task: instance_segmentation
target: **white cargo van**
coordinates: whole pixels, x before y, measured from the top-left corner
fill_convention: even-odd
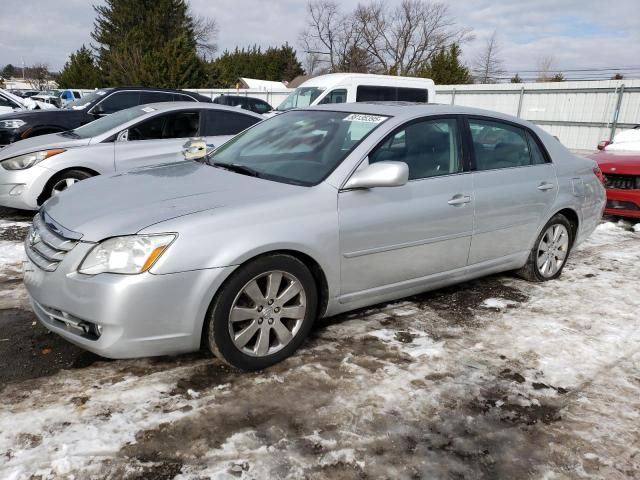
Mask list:
[[[321,104],[362,102],[375,101],[402,101],[428,103],[435,103],[435,86],[432,80],[423,78],[351,73],[336,73],[317,76],[306,81],[297,88],[276,108],[275,113],[286,111],[295,108]]]

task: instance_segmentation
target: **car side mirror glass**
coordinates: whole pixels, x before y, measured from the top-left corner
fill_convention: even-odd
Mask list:
[[[343,189],[366,189],[380,187],[392,187],[403,186],[408,182],[409,174],[408,166],[405,162],[386,161],[371,164],[364,168],[355,172],[347,182]]]
[[[129,131],[130,130],[126,129],[122,131],[117,135],[116,140],[118,142],[124,142],[128,141],[129,137]]]

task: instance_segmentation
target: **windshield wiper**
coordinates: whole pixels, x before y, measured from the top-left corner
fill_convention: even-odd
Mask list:
[[[237,164],[231,163],[232,164],[221,162],[211,162],[211,166],[222,168],[233,172],[242,174],[258,178],[260,177],[260,173],[252,168],[244,165]]]

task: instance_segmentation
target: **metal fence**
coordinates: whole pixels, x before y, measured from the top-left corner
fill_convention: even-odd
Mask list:
[[[617,131],[628,129],[640,124],[640,80],[609,80],[599,81],[477,85],[458,85],[436,86],[436,103],[451,104],[480,108],[502,112],[528,120],[539,125],[553,135],[557,136],[564,145],[575,150],[594,150],[599,141],[612,139]],[[278,106],[291,90],[274,91],[235,89],[199,89],[193,90],[213,99],[221,94],[244,95],[264,99],[274,107]]]
[[[559,138],[564,145],[575,150],[594,150],[599,141],[612,139],[617,131],[632,128],[640,124],[640,80],[610,80],[606,81],[477,85],[456,85],[436,87],[436,102],[480,108],[502,112],[532,121]]]

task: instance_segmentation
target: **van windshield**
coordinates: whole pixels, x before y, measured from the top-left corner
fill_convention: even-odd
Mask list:
[[[326,88],[314,87],[299,87],[289,94],[285,100],[275,109],[281,112],[296,108],[309,106],[314,102],[325,89]]]

